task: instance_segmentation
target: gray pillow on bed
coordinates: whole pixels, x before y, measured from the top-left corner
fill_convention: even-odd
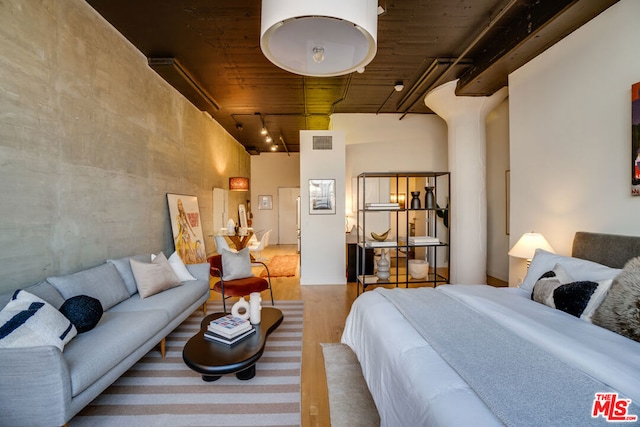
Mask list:
[[[634,340],[640,342],[640,257],[636,257],[628,261],[621,273],[614,279],[612,285],[602,303],[595,311],[592,318],[593,323]]]

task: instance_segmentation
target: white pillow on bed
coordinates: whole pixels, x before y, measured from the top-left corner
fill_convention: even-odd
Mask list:
[[[603,280],[615,278],[622,270],[608,267],[591,261],[555,254],[541,249],[537,249],[524,279],[520,287],[530,293],[532,292],[534,286],[541,276],[547,272],[553,270],[556,264],[560,264],[569,275],[576,281],[583,281],[587,280],[597,282]]]

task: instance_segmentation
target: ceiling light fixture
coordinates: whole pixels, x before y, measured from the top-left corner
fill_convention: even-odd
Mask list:
[[[266,142],[269,143],[273,140],[272,139],[268,134],[266,137]]]
[[[300,75],[320,77],[327,77],[344,75],[363,68],[374,58],[377,50],[377,26],[378,4],[377,0],[351,0],[346,2],[342,0],[303,1],[297,0],[263,0],[262,5],[261,34],[260,42],[263,53],[272,63],[285,70]]]
[[[268,132],[266,128],[264,127],[262,127],[261,132],[262,135],[267,135]]]
[[[274,144],[271,148],[271,151],[276,151],[278,147],[278,146]]]
[[[399,81],[395,83],[394,88],[396,92],[400,92],[404,89],[404,85],[402,81]]]

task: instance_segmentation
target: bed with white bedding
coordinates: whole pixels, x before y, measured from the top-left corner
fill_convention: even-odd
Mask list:
[[[535,255],[521,288],[496,288],[485,285],[443,285],[436,288],[377,290],[363,293],[354,303],[346,323],[342,341],[351,347],[361,364],[364,376],[378,409],[383,426],[410,426],[577,425],[609,425],[611,421],[630,421],[640,414],[640,345],[638,338],[640,299],[636,300],[635,319],[618,319],[608,324],[602,320],[605,310],[616,311],[614,294],[622,292],[626,298],[640,298],[640,284],[635,287],[635,278],[640,276],[640,260],[621,270],[626,261],[640,254],[640,238],[584,233],[577,233],[573,251],[584,258],[601,260],[601,252],[606,249],[610,267],[573,257],[565,257],[541,251]],[[607,399],[612,397],[618,402],[610,412]],[[597,392],[605,396],[594,406]],[[616,325],[627,336],[614,332]],[[608,325],[609,330],[593,323]],[[531,298],[535,289],[537,302]]]

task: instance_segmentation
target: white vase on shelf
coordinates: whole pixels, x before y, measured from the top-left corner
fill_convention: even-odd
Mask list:
[[[380,257],[377,262],[376,267],[377,265],[377,272],[376,274],[379,279],[385,281],[390,278],[390,262],[386,255],[387,253],[386,249],[382,249]]]

